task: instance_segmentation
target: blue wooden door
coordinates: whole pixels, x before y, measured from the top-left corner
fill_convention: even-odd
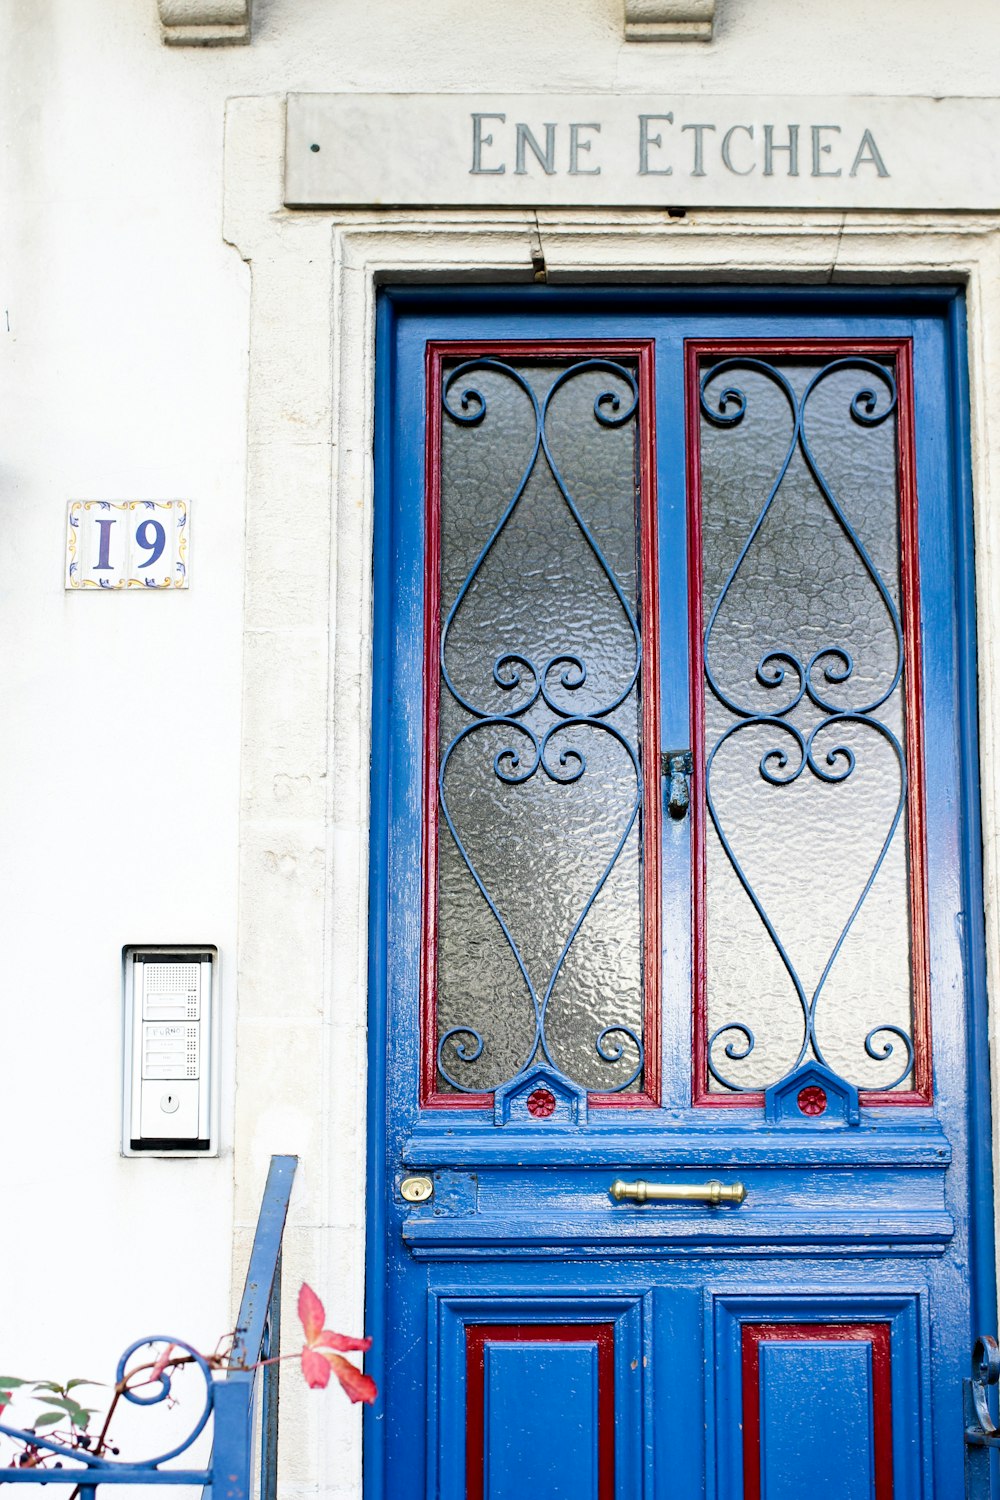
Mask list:
[[[379,312],[371,960],[369,1323],[382,1398],[366,1429],[369,1500],[695,1500],[791,1500],[958,1500],[962,1492],[961,1382],[975,1331],[993,1326],[992,1202],[986,1079],[963,306],[952,291],[563,290],[387,291]]]

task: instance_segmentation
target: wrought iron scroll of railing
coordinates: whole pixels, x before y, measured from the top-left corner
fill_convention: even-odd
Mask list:
[[[277,1480],[279,1364],[261,1364],[279,1353],[282,1239],[297,1157],[273,1155],[264,1189],[239,1313],[231,1363],[225,1379],[215,1380],[204,1358],[183,1341],[158,1335],[136,1341],[121,1356],[115,1378],[121,1382],[130,1358],[146,1345],[172,1345],[191,1355],[205,1383],[201,1413],[184,1439],[156,1457],[130,1462],[97,1455],[0,1423],[0,1433],[22,1442],[26,1440],[61,1463],[62,1467],[14,1467],[0,1469],[0,1483],[67,1484],[79,1493],[79,1500],[95,1500],[99,1485],[201,1486],[204,1500],[275,1500]],[[165,1467],[190,1449],[212,1419],[212,1452],[206,1468]],[[137,1406],[151,1406],[170,1399],[169,1374],[154,1393],[126,1392],[124,1399]]]
[[[965,1486],[966,1500],[993,1500],[991,1471],[994,1466],[991,1450],[1000,1448],[1000,1427],[994,1421],[990,1408],[990,1387],[1000,1383],[1000,1346],[992,1337],[984,1335],[977,1338],[972,1357],[972,1375],[964,1380],[965,1466]]]

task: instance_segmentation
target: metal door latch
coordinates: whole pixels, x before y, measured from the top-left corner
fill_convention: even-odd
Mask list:
[[[973,1348],[972,1377],[964,1380],[965,1455],[965,1494],[968,1500],[989,1500],[992,1494],[990,1449],[1000,1447],[1000,1428],[994,1423],[990,1409],[989,1388],[1000,1383],[1000,1347],[994,1338],[982,1334]]]
[[[665,796],[667,810],[671,818],[679,820],[685,816],[689,808],[690,800],[689,779],[693,773],[693,756],[691,750],[675,750],[661,752],[661,775],[668,780]]]

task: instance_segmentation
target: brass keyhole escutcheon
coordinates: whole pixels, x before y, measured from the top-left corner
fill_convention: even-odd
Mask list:
[[[405,1202],[418,1203],[426,1201],[432,1197],[434,1189],[433,1182],[429,1176],[417,1175],[404,1177],[400,1185],[400,1193]]]

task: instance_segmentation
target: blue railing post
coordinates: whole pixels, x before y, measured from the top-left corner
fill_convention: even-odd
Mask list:
[[[292,1184],[298,1160],[292,1156],[272,1156],[260,1209],[237,1324],[237,1333],[233,1351],[234,1362],[250,1364],[261,1358],[271,1298],[278,1276],[282,1238]]]
[[[212,1463],[212,1500],[252,1500],[251,1457],[255,1441],[257,1374],[261,1376],[262,1398],[258,1500],[275,1500],[277,1487],[279,1364],[266,1364],[261,1371],[231,1370],[225,1381],[216,1384],[215,1442]],[[267,1359],[275,1359],[280,1351],[281,1262],[282,1238],[297,1160],[294,1156],[272,1156],[262,1199],[238,1319],[232,1354],[233,1362],[249,1366]]]
[[[262,1446],[260,1496],[262,1500],[276,1500],[277,1488],[279,1398],[281,1365],[276,1362],[264,1366],[262,1398]],[[279,1247],[276,1271],[269,1304],[266,1329],[265,1354],[268,1359],[277,1359],[280,1354],[281,1293],[281,1251]]]
[[[214,1393],[215,1426],[211,1466],[212,1478],[211,1488],[212,1500],[252,1500],[251,1471],[252,1409],[253,1381],[251,1376],[240,1379],[228,1379],[216,1385]]]

